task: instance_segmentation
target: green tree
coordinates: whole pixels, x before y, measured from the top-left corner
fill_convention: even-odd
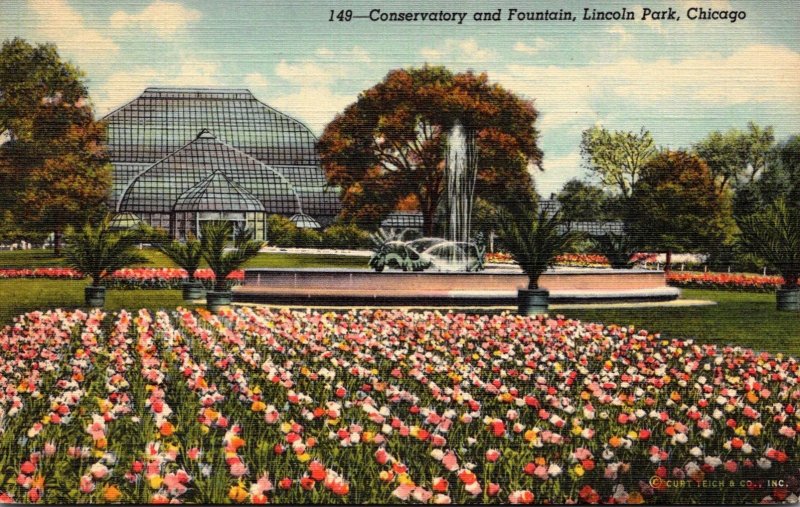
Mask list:
[[[62,231],[69,225],[78,226],[101,215],[110,184],[110,167],[102,148],[104,135],[104,128],[94,121],[82,72],[70,63],[62,61],[54,44],[32,45],[19,38],[4,41],[0,53],[0,137],[6,141],[0,146],[0,212],[11,211],[17,221],[26,229],[55,232],[55,253],[59,253]]]
[[[703,160],[684,151],[665,151],[652,159],[642,168],[641,177],[627,209],[627,226],[637,245],[643,250],[666,252],[668,270],[672,252],[707,252],[715,246],[728,241],[734,229],[729,198],[717,192],[708,168]]]
[[[572,179],[567,182],[557,196],[562,212],[562,218],[566,221],[588,221],[603,220],[607,218],[607,205],[608,197],[602,188],[582,181],[577,179]]]
[[[490,84],[486,74],[463,73],[455,74],[443,67],[425,66],[421,68],[392,70],[380,83],[365,91],[327,126],[319,142],[322,163],[331,182],[343,188],[344,218],[354,218],[364,227],[402,203],[408,204],[410,199],[422,213],[424,233],[429,235],[434,233],[434,218],[446,185],[444,178],[444,150],[447,134],[457,120],[475,139],[478,152],[476,195],[497,203],[529,198],[534,193],[528,166],[540,167],[542,154],[537,145],[538,132],[533,125],[538,115],[530,101],[524,100],[496,84]]]
[[[743,182],[753,183],[758,175],[769,166],[770,153],[774,147],[774,131],[772,127],[762,128],[753,122],[749,122],[746,130],[732,129],[725,132],[715,131],[702,140],[693,145],[693,152],[705,160],[720,194],[732,186],[736,187]]]
[[[766,167],[759,177],[753,181],[749,181],[739,186],[734,199],[734,211],[737,218],[748,216],[768,206],[782,197],[789,206],[795,205],[800,206],[800,136],[793,136],[785,141],[775,146],[766,157]]]
[[[651,133],[643,128],[637,133],[633,132],[617,131],[612,132],[600,126],[596,126],[586,130],[582,134],[581,149],[585,167],[597,175],[604,186],[618,191],[626,200],[633,194],[642,169],[649,160],[657,153]]]

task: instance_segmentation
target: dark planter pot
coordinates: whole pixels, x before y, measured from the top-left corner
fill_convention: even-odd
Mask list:
[[[104,307],[106,287],[100,286],[89,286],[85,288],[84,292],[85,298],[85,302],[86,306],[93,307]]]
[[[781,311],[800,311],[800,288],[786,289],[779,288],[776,293],[777,310]]]
[[[232,301],[232,291],[206,291],[206,304],[209,310],[216,312],[219,308],[230,305]]]
[[[518,289],[518,312],[520,315],[533,316],[547,313],[548,307],[549,291],[542,289]]]
[[[203,285],[200,281],[195,280],[193,281],[186,281],[182,283],[182,294],[184,300],[196,300],[203,299],[206,295],[205,287]]]

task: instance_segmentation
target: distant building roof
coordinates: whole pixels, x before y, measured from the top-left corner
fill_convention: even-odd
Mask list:
[[[624,234],[624,223],[621,221],[583,221],[579,222],[571,222],[568,224],[562,224],[559,228],[562,232],[568,229],[575,231],[587,233],[591,236],[602,236],[609,233],[618,234]]]
[[[386,229],[393,228],[411,228],[422,229],[423,225],[423,217],[421,212],[415,211],[396,211],[388,214],[381,223],[381,227]]]

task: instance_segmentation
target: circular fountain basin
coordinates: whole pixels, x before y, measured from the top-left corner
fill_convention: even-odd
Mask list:
[[[245,270],[243,284],[233,289],[233,301],[292,305],[381,306],[427,306],[434,307],[515,305],[518,289],[527,288],[529,278],[520,271],[513,269],[489,269],[479,272],[410,272],[325,268],[294,269],[257,268]],[[541,275],[539,286],[550,291],[550,303],[601,303],[670,301],[679,298],[679,289],[667,286],[664,272],[639,269],[618,269],[558,268]]]

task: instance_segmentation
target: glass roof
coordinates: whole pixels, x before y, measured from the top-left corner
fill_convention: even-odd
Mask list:
[[[386,228],[423,228],[423,217],[421,212],[411,211],[409,212],[392,212],[388,214],[381,223],[381,227]]]
[[[118,230],[122,230],[134,228],[143,223],[141,219],[133,213],[127,212],[115,214],[109,224],[109,230],[115,231]]]
[[[275,170],[231,146],[217,139],[209,131],[203,131],[195,140],[147,169],[132,180],[123,193],[119,206],[119,211],[158,213],[170,213],[179,197],[217,172],[221,173],[263,204],[263,212],[291,215],[302,211],[300,199],[288,180]]]
[[[106,116],[109,155],[113,162],[154,163],[193,139],[201,129],[208,129],[225,142],[268,164],[289,165],[319,165],[319,159],[315,149],[316,139],[312,132],[302,123],[269,107],[256,99],[250,91],[242,89],[147,88],[139,97]]]
[[[216,171],[209,176],[179,196],[174,206],[174,211],[181,212],[216,211],[243,212],[264,212],[264,206],[259,200],[242,187],[228,178],[221,171]]]
[[[301,228],[318,229],[321,227],[319,223],[311,217],[305,214],[299,213],[300,214],[293,215],[290,219],[297,227]]]

